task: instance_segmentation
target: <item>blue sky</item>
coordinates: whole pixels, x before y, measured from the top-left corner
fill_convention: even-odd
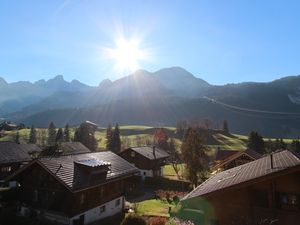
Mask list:
[[[103,48],[114,48],[114,40],[120,36],[128,39],[137,37],[140,41],[140,48],[147,49],[150,53],[149,58],[138,62],[141,69],[152,71],[171,66],[181,66],[194,74],[213,84],[234,83],[244,81],[269,81],[283,76],[300,74],[299,54],[300,50],[300,1],[277,1],[273,0],[257,1],[228,0],[224,1],[199,1],[153,0],[103,1],[83,0],[15,1],[0,1],[0,76],[11,82],[21,80],[35,81],[41,79],[48,79],[61,73],[68,80],[76,79],[92,85],[97,85],[102,79],[107,78],[114,80],[127,73],[113,70],[115,61],[103,57]]]

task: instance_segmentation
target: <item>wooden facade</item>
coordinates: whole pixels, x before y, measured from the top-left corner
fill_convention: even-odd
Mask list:
[[[257,162],[253,162],[238,168],[224,172],[216,178],[212,178],[198,187],[181,201],[183,208],[196,209],[203,213],[198,217],[201,217],[202,224],[231,225],[251,224],[295,225],[299,224],[300,218],[300,161],[296,159],[290,160],[292,166],[288,167],[290,154],[282,154],[282,159],[286,161],[285,163],[280,163],[280,157],[276,158],[275,167],[273,163],[264,166],[269,161],[268,156]],[[255,171],[258,175],[252,179],[244,179],[244,182],[238,181],[243,179],[242,173],[247,171],[250,173],[244,176],[254,176],[251,174]],[[262,174],[267,173],[263,176],[260,176],[260,172]]]
[[[105,153],[91,153],[89,154],[84,154],[61,157],[54,159],[46,159],[36,160],[13,175],[9,180],[13,180],[19,182],[20,199],[17,199],[21,202],[20,206],[28,211],[33,212],[38,216],[49,215],[57,222],[60,218],[63,224],[87,224],[103,218],[103,216],[116,214],[114,212],[122,212],[124,201],[125,183],[138,170],[124,160],[112,153],[106,153],[106,158],[115,159],[116,162],[111,162],[113,167],[115,163],[118,166],[104,171],[102,166],[110,165],[107,162],[94,160],[96,156],[101,157]],[[83,169],[76,164],[84,163],[83,167],[88,167],[90,174],[88,174],[84,171],[84,177],[76,178],[77,169]],[[74,161],[74,159],[84,158],[89,156],[89,160]],[[59,163],[69,160],[75,165],[71,167],[68,161],[64,164]],[[117,176],[113,175],[122,169],[122,174]],[[72,183],[65,182],[72,176]],[[114,206],[106,205],[111,201]],[[77,183],[79,178],[81,181],[78,187]],[[108,179],[109,176],[114,176],[114,179]],[[57,160],[62,160],[57,164],[55,164]],[[52,167],[55,172],[49,171]],[[50,160],[51,164],[47,164]],[[47,163],[42,163],[46,160]]]
[[[182,203],[185,207],[203,210],[204,216],[203,221],[208,224],[229,225],[252,224],[258,224],[258,221],[268,220],[273,221],[275,225],[295,225],[299,224],[300,218],[300,167],[290,173],[281,175],[268,179],[263,179],[259,182],[241,186],[226,190],[219,191],[206,196],[195,198]]]
[[[140,169],[141,176],[145,177],[149,176],[153,177],[158,176],[162,176],[162,168],[165,164],[165,161],[168,156],[168,155],[163,156],[165,157],[148,157],[138,151],[131,148],[129,148],[119,153],[121,157],[139,169]],[[153,152],[152,147],[148,147],[149,155],[153,155]]]

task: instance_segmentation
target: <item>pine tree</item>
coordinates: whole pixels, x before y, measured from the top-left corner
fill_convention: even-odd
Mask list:
[[[37,133],[35,128],[34,125],[32,125],[30,131],[28,143],[31,144],[36,144],[37,140],[36,133]]]
[[[79,141],[80,142],[92,151],[96,151],[97,147],[97,141],[94,135],[95,131],[95,130],[88,125],[89,124],[83,123],[78,127],[75,132],[74,139],[75,141]]]
[[[113,132],[111,124],[109,122],[109,124],[106,131],[106,150],[112,151],[112,142]]]
[[[229,134],[229,131],[228,124],[226,120],[223,121],[223,125],[222,129],[224,133]]]
[[[112,152],[116,153],[117,155],[121,150],[121,143],[120,134],[118,122],[115,126],[115,128],[113,132],[112,139]]]
[[[57,133],[56,136],[56,143],[60,143],[64,141],[64,137],[62,128],[59,128]]]
[[[66,142],[70,142],[70,131],[68,123],[67,123],[64,130],[64,141]]]
[[[249,135],[248,140],[247,146],[248,148],[257,152],[261,154],[264,154],[265,152],[265,144],[263,139],[261,135],[260,135],[256,132],[255,131],[251,131]]]
[[[202,183],[206,178],[206,177],[208,169],[208,161],[209,161],[208,157],[205,152],[205,147],[198,131],[194,128],[188,128],[187,132],[186,133],[181,147],[182,157],[182,158],[186,165],[187,178],[196,186],[198,185],[199,179]]]
[[[56,128],[53,122],[52,121],[49,125],[48,130],[48,145],[50,146],[54,146],[56,143]]]

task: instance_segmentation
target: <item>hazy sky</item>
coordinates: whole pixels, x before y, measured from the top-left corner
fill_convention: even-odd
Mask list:
[[[115,48],[115,42],[118,38],[131,39],[138,39],[140,43],[139,48],[147,50],[147,58],[139,61],[139,67],[151,71],[155,71],[164,67],[181,66],[197,76],[213,84],[219,84],[246,81],[269,81],[283,76],[300,74],[300,1],[280,1],[270,0],[246,1],[238,0],[234,1],[226,0],[214,1],[136,0],[121,1],[111,0],[71,0],[67,1],[59,0],[28,1],[10,0],[0,2],[0,76],[8,81],[48,79],[61,73],[68,80],[77,79],[88,84],[97,85],[103,78],[109,78],[113,80],[124,75],[128,71],[115,71],[114,66],[114,60],[106,58],[103,52],[103,48]]]

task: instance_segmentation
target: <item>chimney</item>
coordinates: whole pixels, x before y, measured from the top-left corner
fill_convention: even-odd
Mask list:
[[[156,157],[156,150],[154,145],[153,147],[153,153],[155,159]]]
[[[271,169],[274,169],[273,158],[273,153],[270,154],[271,165]]]

